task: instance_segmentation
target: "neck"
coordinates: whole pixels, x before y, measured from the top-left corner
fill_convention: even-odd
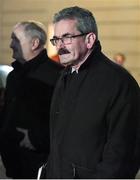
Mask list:
[[[25,60],[28,61],[29,61],[33,59],[40,54],[40,52],[45,48],[43,47],[41,48],[39,48],[33,51],[30,57]]]
[[[92,51],[92,49],[90,49],[87,53],[83,60],[82,60],[77,63],[72,65],[72,69],[73,68],[77,70],[79,70],[80,66],[85,62],[91,53]]]

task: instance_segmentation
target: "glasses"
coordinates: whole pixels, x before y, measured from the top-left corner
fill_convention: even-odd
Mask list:
[[[61,43],[64,43],[65,45],[70,44],[72,43],[72,39],[75,38],[87,35],[89,33],[82,33],[84,34],[72,35],[66,35],[60,38],[56,37],[55,36],[52,40],[51,38],[50,40],[53,46],[57,46],[61,40]]]

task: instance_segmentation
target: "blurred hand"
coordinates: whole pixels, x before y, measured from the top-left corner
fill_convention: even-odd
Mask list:
[[[27,129],[21,128],[16,128],[16,130],[24,134],[24,138],[23,139],[20,143],[21,148],[22,147],[25,147],[31,150],[35,150],[35,148],[32,144],[29,138],[28,131]]]

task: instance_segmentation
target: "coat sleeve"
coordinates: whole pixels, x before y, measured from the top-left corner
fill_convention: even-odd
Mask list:
[[[134,81],[130,80],[127,82],[129,83],[125,82],[119,86],[121,87],[115,87],[114,88],[114,96],[112,97],[112,101],[108,109],[107,116],[107,126],[108,130],[106,144],[105,143],[102,159],[98,165],[96,169],[95,176],[93,177],[97,179],[100,178],[135,178],[135,176],[138,170],[139,164],[138,160],[139,158],[140,147],[139,144],[140,139],[138,139],[138,130],[140,126],[139,124],[140,118],[140,90],[138,86]],[[117,93],[115,95],[115,90]],[[116,91],[115,88],[118,90]]]

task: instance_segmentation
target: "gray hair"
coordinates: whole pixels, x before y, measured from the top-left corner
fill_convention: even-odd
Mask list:
[[[96,40],[98,40],[98,30],[97,26],[96,21],[93,15],[89,10],[83,8],[77,7],[79,6],[75,6],[73,7],[65,8],[60,11],[54,15],[53,22],[54,23],[61,21],[59,20],[68,19],[76,19],[77,21],[77,30],[81,32],[82,33],[88,33],[93,32],[96,36]]]
[[[23,26],[25,34],[29,37],[32,38],[38,38],[40,42],[40,45],[43,46],[46,44],[47,39],[47,35],[45,30],[45,26],[41,23],[36,21],[25,21],[17,23],[16,27],[17,26]]]

